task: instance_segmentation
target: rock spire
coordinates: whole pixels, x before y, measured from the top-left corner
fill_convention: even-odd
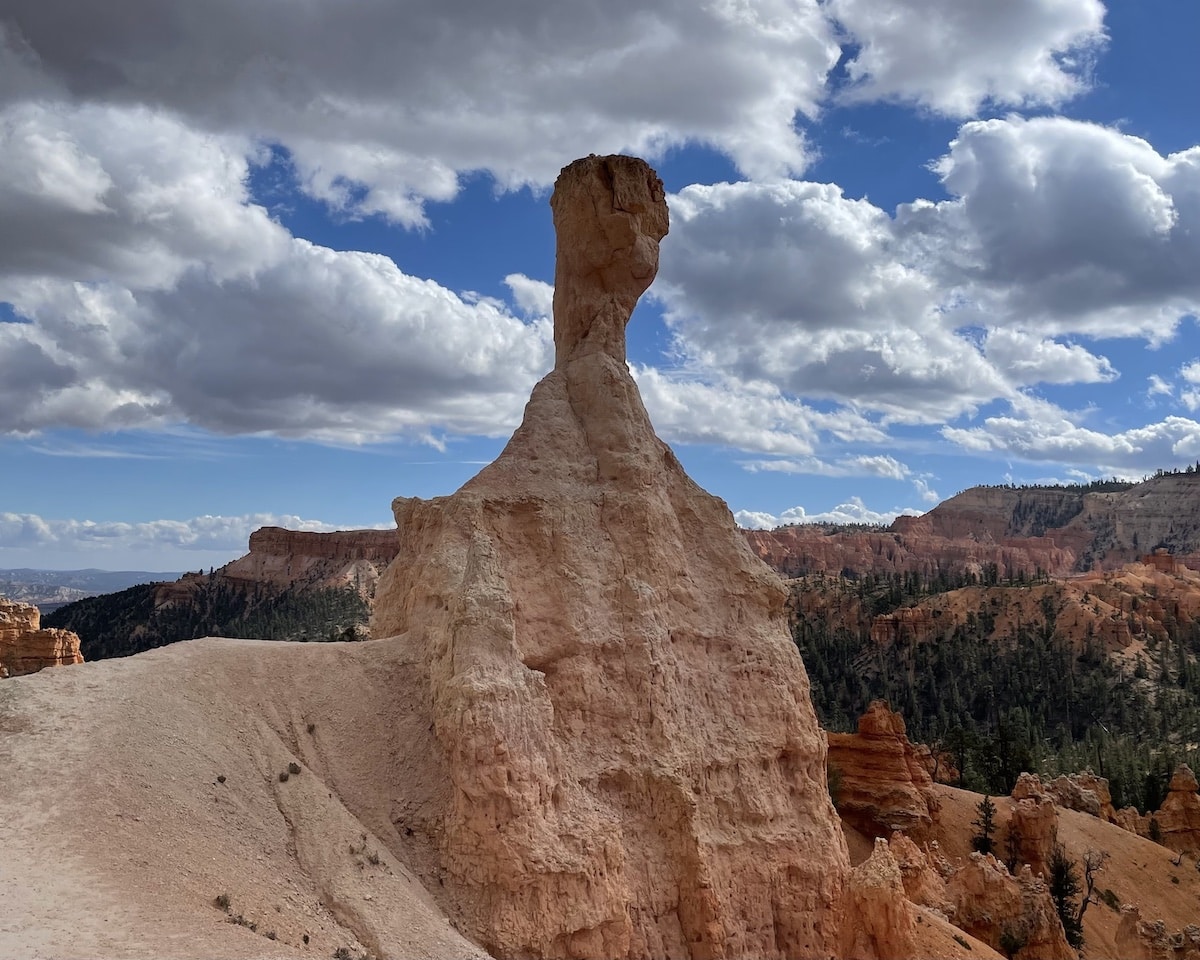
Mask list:
[[[842,896],[849,870],[846,845],[826,788],[825,741],[812,710],[806,673],[788,633],[783,583],[750,551],[723,502],[699,489],[654,432],[625,361],[625,326],[635,303],[653,279],[669,219],[661,183],[644,161],[593,155],[563,169],[551,198],[559,248],[554,295],[556,367],[535,387],[521,424],[499,458],[453,495],[428,501],[401,497],[393,503],[402,547],[379,585],[372,635],[405,636],[427,664],[432,721],[448,774],[436,837],[446,880],[442,894],[464,928],[500,957],[799,957],[837,954]]]

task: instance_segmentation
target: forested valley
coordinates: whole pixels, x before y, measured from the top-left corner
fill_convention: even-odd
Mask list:
[[[1000,581],[971,593],[972,578],[934,579],[899,574],[891,576],[811,577],[793,581],[794,637],[810,675],[814,702],[824,727],[848,732],[872,699],[884,699],[904,716],[911,741],[927,743],[952,758],[963,786],[983,793],[1008,794],[1022,770],[1054,775],[1088,768],[1109,779],[1114,804],[1150,811],[1159,807],[1174,767],[1184,761],[1196,766],[1200,729],[1200,625],[1166,616],[1159,636],[1147,630],[1138,638],[1145,648],[1137,658],[1114,656],[1112,646],[1089,630],[1064,629],[1059,622],[1061,596],[1046,580]],[[889,614],[953,590],[979,605],[958,622],[937,628],[931,636],[918,639],[899,629],[893,637],[871,636],[879,614]],[[1036,595],[1040,615],[1014,623],[1002,616],[1006,605],[1022,605],[1027,611]]]

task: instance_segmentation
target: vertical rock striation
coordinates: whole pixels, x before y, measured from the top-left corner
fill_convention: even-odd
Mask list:
[[[406,635],[428,663],[434,725],[452,780],[439,840],[448,893],[472,933],[501,957],[817,957],[838,952],[840,900],[849,869],[846,847],[826,788],[825,743],[811,705],[807,677],[786,625],[784,585],[748,548],[724,503],[699,489],[654,432],[625,362],[625,327],[634,305],[654,277],[668,218],[662,183],[644,161],[593,155],[563,169],[551,201],[557,233],[554,369],[534,389],[520,426],[498,459],[449,498],[394,501],[401,551],[380,582],[372,628],[374,637]]]

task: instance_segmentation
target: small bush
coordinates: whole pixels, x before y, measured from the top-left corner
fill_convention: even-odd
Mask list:
[[[293,775],[301,774],[301,766],[293,760],[288,766],[288,772]]]
[[[953,935],[954,941],[964,948],[968,950],[972,949],[970,945],[964,938],[957,934]]]
[[[1177,876],[1173,876],[1170,878],[1172,883],[1177,885],[1181,882]]]
[[[280,782],[287,782],[289,778],[289,772],[285,770],[279,773],[278,778]]]
[[[316,727],[315,723],[309,722],[306,728],[308,733],[311,734],[315,731]]]
[[[1110,888],[1105,888],[1100,894],[1100,898],[1105,905],[1116,912],[1120,912],[1120,900],[1116,893]]]
[[[377,851],[372,851],[366,855],[369,863],[375,866],[379,865],[381,861],[381,857]]]
[[[214,905],[219,909],[226,913],[230,912],[231,906],[231,899],[228,893],[223,892],[214,899]]]
[[[1007,924],[1002,929],[999,940],[1000,951],[1009,959],[1025,947],[1028,938],[1022,932]]]
[[[221,784],[225,783],[227,778],[223,773],[217,777],[217,782]]]

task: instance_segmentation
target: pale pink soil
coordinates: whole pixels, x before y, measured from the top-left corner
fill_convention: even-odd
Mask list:
[[[340,946],[382,957],[482,958],[488,955],[461,936],[426,888],[438,888],[431,803],[442,782],[440,756],[424,718],[419,671],[403,639],[353,644],[304,644],[203,638],[137,656],[55,669],[0,684],[0,958],[174,958],[329,957]],[[257,932],[231,922],[213,899],[227,893],[233,914],[257,925]],[[279,782],[290,761],[303,771]]]

